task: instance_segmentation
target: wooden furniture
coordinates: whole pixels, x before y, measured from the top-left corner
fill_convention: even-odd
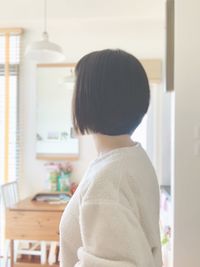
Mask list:
[[[14,252],[14,260],[16,263],[18,256],[22,255],[26,255],[39,256],[42,264],[46,263],[46,243],[43,241],[39,242],[27,240],[22,243],[26,244],[26,248],[23,247],[20,241],[16,240],[15,245]],[[18,182],[16,179],[15,181],[9,182],[2,185],[1,185],[0,189],[5,208],[7,209],[19,202],[20,198],[19,197]],[[6,267],[8,262],[8,255],[10,244],[10,240],[6,239],[5,245],[4,262],[3,266]]]
[[[16,180],[2,185],[1,184],[1,188],[0,188],[4,204],[5,207],[7,208],[13,205],[19,201],[18,183],[18,182]]]
[[[45,202],[33,201],[31,197],[21,201],[9,208],[6,212],[6,238],[11,240],[11,267],[47,267],[47,264],[44,265],[31,263],[24,263],[18,262],[14,263],[13,255],[14,253],[14,240],[19,240],[58,241],[59,239],[59,226],[60,220],[66,204],[52,204]]]

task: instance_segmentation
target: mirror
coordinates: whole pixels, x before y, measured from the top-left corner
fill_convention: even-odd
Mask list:
[[[44,159],[77,159],[79,152],[79,141],[75,134],[72,124],[71,110],[72,98],[74,86],[74,72],[75,64],[39,64],[37,67],[37,96],[36,105],[37,103],[36,112],[37,112],[36,119],[36,152],[37,158]]]

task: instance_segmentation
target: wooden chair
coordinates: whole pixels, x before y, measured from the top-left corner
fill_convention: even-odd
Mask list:
[[[1,188],[1,193],[3,201],[5,208],[9,208],[10,207],[19,201],[18,185],[17,181],[13,181],[2,185]]]
[[[46,242],[44,241],[41,242],[37,241],[29,241],[31,240],[24,241],[20,241],[16,240],[14,246],[15,246],[14,253],[14,261],[16,262],[19,255],[21,255],[40,256],[41,265],[46,263]],[[1,189],[1,193],[3,201],[5,208],[9,208],[13,205],[19,201],[19,196],[18,185],[17,181],[13,181],[2,185],[0,189]],[[9,248],[10,244],[9,240],[6,240],[5,249],[5,255],[4,266],[7,267]],[[22,246],[22,243],[26,244],[27,249]]]

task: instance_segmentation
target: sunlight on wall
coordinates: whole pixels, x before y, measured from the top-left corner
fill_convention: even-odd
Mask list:
[[[147,116],[146,114],[141,123],[132,135],[131,137],[133,141],[138,142],[142,145],[142,146],[146,151],[147,145]]]

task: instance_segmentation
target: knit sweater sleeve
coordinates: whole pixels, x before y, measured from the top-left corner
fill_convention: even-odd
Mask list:
[[[113,201],[96,201],[87,201],[80,206],[80,225],[82,242],[83,246],[78,249],[77,253],[79,261],[75,265],[75,267],[137,267],[142,266],[154,267],[155,265],[152,255],[152,253],[138,219],[134,212],[118,203]]]

